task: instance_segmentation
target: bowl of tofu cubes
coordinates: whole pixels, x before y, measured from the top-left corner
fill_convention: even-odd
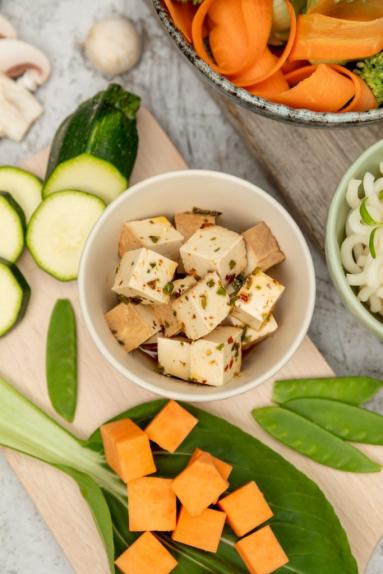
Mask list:
[[[247,391],[275,375],[296,351],[309,328],[315,300],[315,276],[311,256],[305,240],[295,222],[283,207],[268,194],[252,184],[227,174],[201,170],[186,170],[156,176],[133,186],[110,205],[93,228],[82,255],[79,277],[80,305],[88,329],[102,355],[127,379],[150,391],[175,400],[206,401],[227,398]]]

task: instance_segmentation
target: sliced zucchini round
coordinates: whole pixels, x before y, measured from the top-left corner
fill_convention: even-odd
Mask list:
[[[0,191],[0,257],[14,263],[21,254],[24,247],[24,239],[26,223],[24,214],[21,208],[9,193]]]
[[[9,166],[2,166],[0,169],[0,191],[9,192],[24,212],[27,221],[28,221],[42,199],[42,183],[39,178],[28,172],[20,168]]]
[[[51,194],[42,202],[33,215],[28,225],[26,239],[28,248],[37,265],[51,275],[62,281],[70,281],[77,278],[81,253],[86,240],[92,228],[106,207],[104,202],[98,197],[80,191],[69,190]]]
[[[0,337],[7,333],[21,320],[25,313],[30,299],[31,290],[25,278],[16,266],[8,261],[0,258]]]
[[[86,153],[84,153],[76,157],[63,162],[58,165],[47,180],[43,189],[43,194],[44,198],[53,193],[70,189],[74,189],[98,196],[107,204],[114,200],[117,196],[127,189],[128,185],[128,181],[120,172],[120,171],[109,162]]]

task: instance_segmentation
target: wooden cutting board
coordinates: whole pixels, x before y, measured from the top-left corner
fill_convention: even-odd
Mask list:
[[[382,123],[365,127],[326,129],[320,128],[310,128],[284,123],[266,118],[235,105],[229,99],[218,94],[215,90],[211,90],[211,94],[243,137],[252,152],[261,161],[274,182],[278,190],[285,199],[290,211],[307,234],[323,252],[324,248],[325,228],[328,210],[337,185],[347,169],[367,147],[383,138]]]
[[[50,313],[57,298],[66,296],[72,300],[77,314],[79,341],[80,386],[78,412],[71,430],[85,438],[105,420],[134,405],[155,398],[125,379],[110,367],[100,355],[87,332],[80,313],[76,284],[60,283],[37,268],[28,253],[24,253],[20,265],[32,287],[32,300],[27,316],[17,328],[0,342],[0,374],[47,411],[53,414],[48,400],[44,373],[45,341]],[[219,402],[205,404],[206,409],[227,419],[271,446],[317,482],[335,508],[348,535],[362,573],[376,544],[383,533],[383,473],[368,475],[347,474],[318,465],[280,445],[261,430],[250,417],[250,408],[269,403],[272,385],[271,380],[245,395]],[[90,514],[75,485],[68,477],[44,464],[19,454],[7,452],[9,462],[63,549],[77,574],[108,574],[108,569],[105,554]],[[139,117],[140,143],[139,155],[134,174],[134,182],[163,172],[185,168],[185,163],[149,111],[141,110]],[[331,369],[307,337],[289,364],[279,373],[279,377],[331,376]],[[43,152],[24,164],[40,176],[44,173],[48,152]],[[383,464],[383,449],[365,446],[364,450]]]

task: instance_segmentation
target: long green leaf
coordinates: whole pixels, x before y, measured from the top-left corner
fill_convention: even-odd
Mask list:
[[[236,488],[251,480],[255,480],[264,493],[274,512],[271,526],[289,557],[289,564],[279,570],[281,574],[357,574],[357,567],[350,550],[347,538],[331,506],[317,486],[278,454],[254,438],[222,419],[189,405],[182,405],[199,419],[199,423],[177,451],[173,454],[158,450],[155,454],[158,475],[171,478],[185,467],[190,456],[196,447],[209,451],[214,455],[233,464],[234,468],[230,478],[231,490]],[[199,574],[211,572],[226,574],[241,574],[247,572],[233,545],[236,539],[230,530],[226,529],[217,555],[208,554],[174,542],[166,535],[161,535],[162,540],[180,563],[174,571],[178,574]],[[117,528],[115,535],[116,551],[120,552],[134,540],[133,535],[128,532],[125,506],[107,497],[114,524]],[[159,400],[138,406],[120,415],[116,419],[130,417],[143,428],[157,414],[166,402]],[[98,452],[102,452],[102,443],[99,431],[96,431],[88,441],[88,446]]]

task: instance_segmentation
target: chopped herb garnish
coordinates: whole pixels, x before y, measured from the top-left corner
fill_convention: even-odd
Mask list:
[[[154,279],[148,282],[147,283],[148,287],[150,287],[152,289],[156,289],[156,285],[158,281],[158,279]]]
[[[215,348],[219,351],[222,351],[224,348],[224,343],[220,343],[222,344],[220,344]]]
[[[154,371],[160,374],[164,374],[165,369],[164,368],[162,365],[159,364],[154,367]]]
[[[231,270],[236,266],[236,261],[234,260],[230,260],[229,262],[229,266]]]
[[[226,296],[227,293],[224,287],[222,287],[222,286],[218,288],[217,293],[217,294],[222,296]]]
[[[222,248],[218,247],[213,251],[216,252],[220,251],[220,249]]]
[[[208,308],[207,307],[208,300],[206,294],[202,294],[201,296],[200,294],[201,304],[202,308],[204,309]]]
[[[153,244],[154,242],[155,244],[158,243],[158,242],[160,238],[161,237],[157,236],[150,235],[149,237]]]
[[[172,282],[168,282],[163,288],[163,292],[170,295],[173,291],[174,287],[174,284]]]
[[[234,280],[232,284],[232,287],[235,293],[239,291],[243,284],[245,280],[245,278],[243,274],[239,274]]]
[[[150,262],[150,266],[151,268],[155,268],[156,267],[156,263],[154,262]]]
[[[192,209],[193,214],[204,215],[209,215],[214,217],[218,217],[223,214],[221,212],[213,210],[207,210],[196,207],[193,207],[193,211]]]
[[[211,239],[210,237],[210,241],[213,241],[217,239],[216,237],[212,237]]]
[[[211,279],[207,282],[207,286],[210,288],[214,287],[215,283],[216,282],[212,279]]]

